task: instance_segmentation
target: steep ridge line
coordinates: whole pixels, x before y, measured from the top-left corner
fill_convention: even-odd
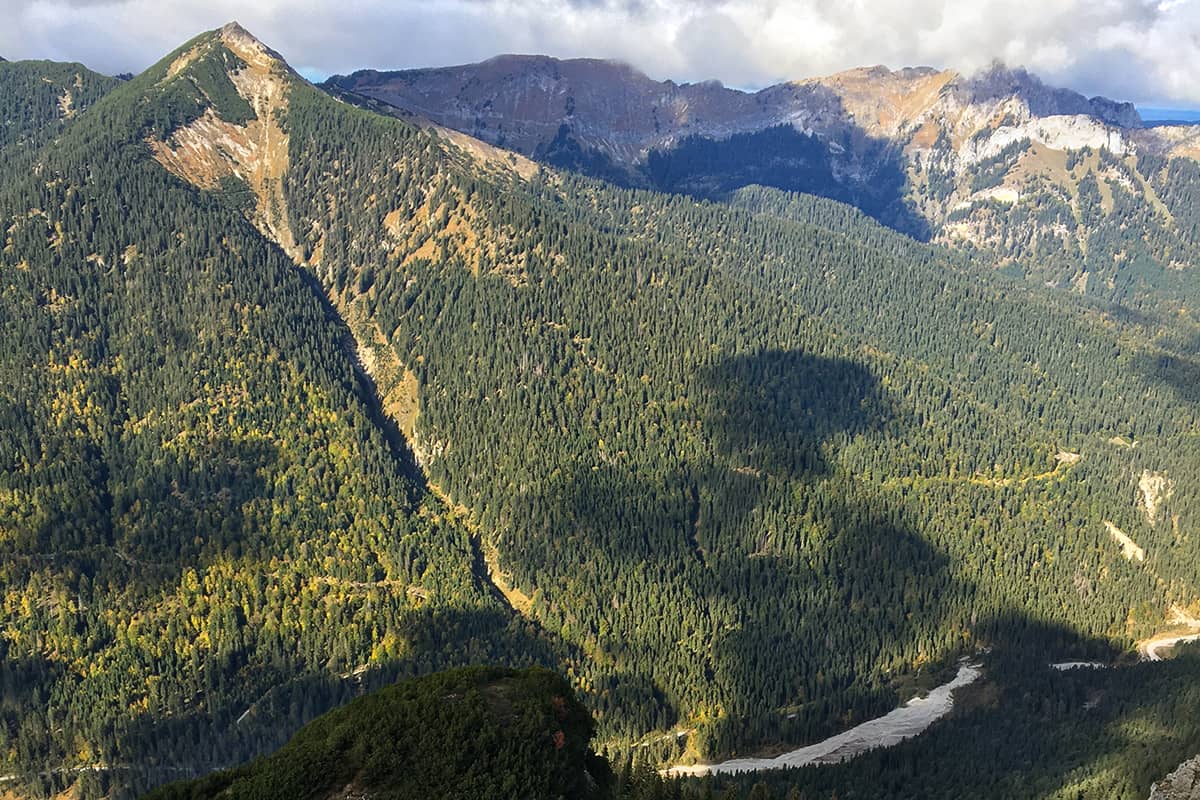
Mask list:
[[[242,125],[225,120],[210,106],[198,120],[173,132],[166,141],[150,138],[147,142],[157,160],[172,173],[202,189],[217,189],[224,178],[235,178],[245,181],[255,196],[256,206],[252,219],[262,232],[281,246],[294,261],[300,261],[300,253],[289,224],[283,179],[289,168],[289,137],[279,121],[288,107],[288,96],[292,81],[300,80],[275,53],[234,23],[222,27],[214,39],[197,45],[175,61],[168,70],[166,81],[182,80],[186,67],[219,43],[240,59],[247,66],[227,73],[238,95],[250,105],[256,118]]]
[[[357,296],[333,297],[313,271],[319,255],[307,262],[291,228],[284,179],[290,167],[290,139],[280,122],[287,111],[292,82],[303,80],[273,51],[234,22],[220,28],[215,39],[198,44],[180,56],[168,69],[167,80],[175,79],[219,41],[247,65],[227,73],[239,95],[250,104],[257,118],[241,126],[225,120],[210,106],[198,120],[176,131],[166,140],[148,140],[155,159],[176,176],[204,190],[219,189],[224,178],[243,180],[253,192],[257,204],[251,220],[262,234],[286,253],[324,307],[327,318],[339,328],[373,422],[384,434],[402,470],[415,485],[416,499],[428,491],[461,522],[469,525],[469,512],[428,481],[414,427],[418,408],[415,378],[404,364],[398,364],[398,376],[381,387],[373,338],[362,325],[351,325],[346,312],[352,313]],[[532,603],[529,597],[511,584],[499,564],[499,551],[474,529],[470,537],[475,553],[473,570],[513,612],[528,616]],[[533,176],[539,168],[531,162],[457,132],[433,126],[442,141],[489,168],[510,170],[525,180]]]

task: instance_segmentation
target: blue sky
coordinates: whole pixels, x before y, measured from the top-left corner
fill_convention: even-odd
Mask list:
[[[1200,123],[1200,109],[1194,110],[1171,108],[1139,107],[1139,111],[1145,121],[1165,121],[1196,123]]]
[[[505,52],[613,58],[629,62],[654,77],[684,81],[716,78],[732,86],[753,87],[865,65],[929,65],[971,72],[996,59],[1026,67],[1053,84],[1155,107],[1200,108],[1200,0],[419,0],[14,0],[0,0],[0,56],[78,60],[105,72],[138,72],[195,33],[236,19],[307,74],[318,76],[367,67],[384,69],[465,63]]]

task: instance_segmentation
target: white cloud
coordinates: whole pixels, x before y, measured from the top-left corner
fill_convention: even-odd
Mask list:
[[[476,61],[501,52],[537,52],[560,56],[595,56],[627,60],[655,77],[694,80],[717,78],[730,85],[756,86],[868,64],[944,66],[970,72],[996,58],[1027,67],[1051,83],[1141,102],[1200,105],[1200,0],[705,0],[367,0],[360,2],[325,0],[43,0],[0,0],[0,56],[79,60],[105,72],[138,71],[196,33],[235,18],[303,70],[322,73],[345,72],[359,67],[400,68]]]

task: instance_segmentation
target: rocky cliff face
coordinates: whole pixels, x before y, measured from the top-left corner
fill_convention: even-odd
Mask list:
[[[854,128],[870,136],[906,140],[923,131],[926,144],[933,144],[928,125],[946,130],[960,141],[1005,123],[1023,124],[1035,119],[1063,116],[1088,118],[1096,127],[1141,128],[1141,119],[1132,105],[1049,87],[1025,71],[997,65],[973,77],[922,67],[892,71],[880,66],[852,70],[826,77],[779,84],[751,93],[727,88],[717,82],[682,84],[655,81],[627,65],[595,59],[558,60],[542,56],[504,55],[473,65],[394,72],[363,71],[330,79],[329,84],[425,116],[438,123],[535,157],[565,129],[582,145],[599,151],[621,164],[635,164],[651,152],[693,135],[717,139],[785,124],[832,139]]]
[[[973,77],[957,82],[956,91],[964,103],[981,103],[1013,97],[1021,100],[1034,116],[1085,115],[1115,126],[1127,128],[1141,128],[1142,119],[1132,104],[1113,101],[1102,97],[1088,98],[1071,90],[1046,86],[1040,79],[1021,68],[1010,69],[998,62]]]
[[[1183,763],[1173,772],[1165,778],[1152,786],[1149,796],[1150,800],[1197,800],[1200,796],[1200,755]]]
[[[722,136],[761,129],[810,114],[809,109],[818,106],[807,89],[779,97],[739,92],[716,83],[678,84],[671,81],[658,82],[622,63],[592,59],[559,60],[541,56],[503,55],[475,65],[393,72],[363,71],[331,78],[329,84],[423,115],[435,122],[533,157],[550,145],[564,128],[583,146],[600,151],[620,163],[631,164],[644,159],[649,150],[664,147],[687,135]]]

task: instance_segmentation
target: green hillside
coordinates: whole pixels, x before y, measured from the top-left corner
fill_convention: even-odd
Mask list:
[[[488,800],[500,797],[581,800],[611,796],[613,777],[606,761],[589,750],[593,722],[565,680],[556,674],[535,668],[519,671],[479,667],[448,671],[399,683],[358,699],[305,726],[280,750],[243,767],[199,780],[171,785],[147,795],[146,800],[198,800],[202,798],[297,799],[306,797],[449,798]]]
[[[385,664],[392,675],[485,657],[506,657],[507,620],[473,573],[469,538],[406,474],[406,462],[378,424],[369,388],[355,371],[346,336],[302,274],[240,215],[235,194],[199,194],[154,163],[143,140],[157,127],[189,122],[220,89],[223,73],[211,73],[212,84],[162,80],[169,59],[83,113],[41,154],[39,171],[8,174],[0,187],[0,215],[9,234],[0,259],[0,580],[3,594],[0,651],[0,761],[32,793],[50,792],[79,778],[89,796],[109,786],[134,787],[234,763],[283,743],[295,726],[359,691],[366,667]]]
[[[85,796],[122,795],[271,752],[313,716],[398,676],[479,662],[557,665],[595,716],[598,746],[664,761],[807,743],[892,708],[964,655],[983,649],[1037,661],[1114,656],[1199,599],[1200,445],[1197,441],[1197,328],[1187,319],[1031,286],[996,273],[991,262],[912,241],[830,201],[747,189],[731,207],[630,190],[544,170],[481,144],[344,104],[310,86],[239,27],[201,35],[70,121],[31,171],[0,166],[0,218],[8,232],[0,261],[0,772],[25,793],[46,794],[77,782]],[[1127,558],[1114,530],[1137,544],[1142,558]]]
[[[311,97],[291,100],[292,163],[288,187],[292,230],[309,231],[300,252],[364,341],[413,374],[420,390],[413,442],[432,483],[467,510],[517,591],[514,606],[581,649],[602,738],[633,739],[649,729],[690,729],[689,747],[712,756],[764,740],[805,741],[895,704],[900,677],[985,644],[1076,654],[1122,647],[1160,622],[1167,604],[1193,602],[1197,563],[1184,539],[1195,498],[1194,400],[1169,371],[1191,369],[1183,328],[1009,281],[984,265],[913,242],[826,202],[810,205],[802,222],[547,174],[499,182],[421,156],[433,143],[400,123]],[[1142,471],[1170,474],[1174,522],[1148,519],[1135,503]],[[1145,562],[1127,562],[1107,531],[1106,520],[1147,544]],[[345,208],[369,209],[350,220]]]
[[[17,158],[18,148],[32,149],[41,144],[119,83],[117,79],[95,73],[82,65],[42,61],[26,61],[10,62],[0,59],[0,147],[7,159]]]

